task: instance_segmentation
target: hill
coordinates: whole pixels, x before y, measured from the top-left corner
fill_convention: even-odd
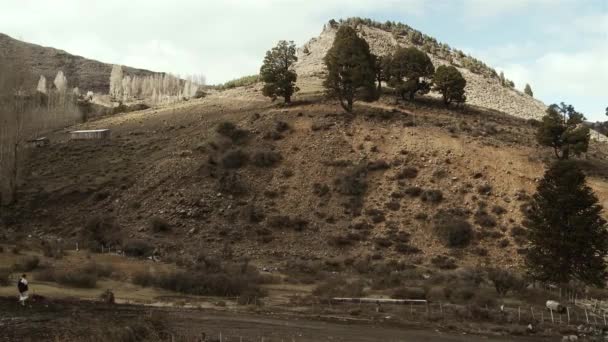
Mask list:
[[[2,214],[7,239],[27,233],[42,239],[63,238],[81,245],[100,242],[87,240],[87,231],[101,227],[117,234],[111,244],[121,249],[134,244],[166,260],[196,259],[199,253],[251,258],[257,262],[285,267],[297,260],[398,260],[427,267],[451,262],[460,265],[498,265],[518,267],[525,252],[521,211],[553,153],[536,145],[534,122],[523,119],[542,115],[543,104],[514,90],[503,87],[489,68],[477,61],[475,72],[461,67],[469,81],[468,96],[472,103],[462,110],[446,110],[433,95],[411,102],[397,103],[389,95],[374,103],[357,103],[354,117],[345,116],[337,105],[321,96],[320,77],[324,73],[319,60],[336,28],[329,25],[321,36],[303,46],[297,68],[302,89],[292,106],[280,107],[262,96],[259,84],[214,93],[206,98],[172,106],[117,115],[78,125],[68,129],[112,129],[112,140],[101,142],[68,141],[64,131],[52,133],[50,147],[30,150],[21,183],[18,206]],[[593,142],[584,163],[594,189],[604,204],[608,199],[605,144]],[[384,30],[370,26],[358,26],[377,53],[388,50],[396,39]],[[455,220],[471,226],[470,240],[456,247],[440,233]],[[485,92],[494,101],[482,107]]]
[[[109,92],[109,81],[112,65],[94,60],[71,54],[65,51],[50,47],[46,47],[17,40],[7,35],[0,33],[0,57],[12,58],[19,59],[27,67],[31,69],[33,74],[45,76],[48,81],[52,82],[60,69],[67,78],[70,87],[77,87],[82,91],[91,91],[106,94]],[[123,67],[123,71],[129,75],[146,76],[158,73],[147,70],[128,67]]]

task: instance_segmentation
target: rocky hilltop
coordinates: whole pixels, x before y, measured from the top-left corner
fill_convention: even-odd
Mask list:
[[[298,49],[298,61],[295,67],[300,77],[317,79],[320,83],[325,71],[323,58],[332,45],[339,25],[344,24],[353,25],[362,37],[366,39],[373,53],[380,56],[391,53],[399,46],[413,46],[427,51],[436,67],[443,64],[450,64],[456,66],[467,80],[466,94],[468,103],[479,106],[504,112],[525,119],[533,118],[537,119],[543,116],[547,106],[542,102],[515,89],[503,86],[497,73],[486,65],[456,49],[451,49],[447,45],[439,43],[433,38],[424,35],[404,25],[404,29],[399,30],[377,27],[384,24],[375,23],[364,19],[352,19],[339,23],[334,21],[325,25],[320,35],[312,39]],[[440,95],[431,93],[434,97]]]
[[[79,56],[73,55],[65,51],[49,47],[42,46],[21,41],[4,34],[0,33],[0,57],[11,59],[18,59],[24,63],[36,75],[44,75],[51,83],[60,69],[68,79],[69,87],[77,87],[83,91],[91,91],[104,93],[108,93],[109,89],[109,78],[113,64],[109,64]],[[148,70],[127,67],[123,67],[123,72],[130,75],[145,76],[156,73]]]

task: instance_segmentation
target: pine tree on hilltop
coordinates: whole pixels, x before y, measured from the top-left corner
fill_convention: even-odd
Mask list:
[[[451,102],[462,103],[466,101],[465,91],[466,81],[458,69],[453,66],[446,66],[442,65],[437,68],[433,78],[434,86],[433,90],[440,92],[443,96],[444,103],[448,106]]]
[[[356,32],[352,27],[345,25],[341,25],[338,30],[332,46],[325,56],[324,61],[327,67],[328,73],[323,84],[329,96],[338,98],[342,107],[348,112],[352,112],[353,104],[355,97],[359,94],[366,94],[368,97],[375,92],[375,81],[376,75],[374,61],[369,49],[369,46],[363,38],[358,37]]]
[[[273,102],[278,97],[283,97],[286,104],[290,103],[292,94],[299,90],[295,85],[297,79],[297,75],[291,67],[297,60],[295,44],[291,41],[289,42],[282,40],[276,46],[267,52],[262,66],[260,70],[260,77],[265,84],[263,88],[263,95],[272,98]]]
[[[524,93],[532,97],[533,97],[533,92],[529,84],[526,84],[525,86]]]
[[[427,94],[430,90],[430,84],[423,79],[428,78],[432,78],[435,71],[434,65],[428,55],[424,52],[412,47],[408,48],[398,48],[393,56],[393,60],[390,67],[390,79],[389,84],[396,89],[397,93],[405,100],[407,94],[410,100],[414,99],[415,94]]]
[[[608,277],[606,259],[608,252],[608,234],[606,222],[600,215],[602,208],[592,190],[585,182],[585,176],[573,161],[558,161],[549,168],[540,182],[531,202],[530,210],[526,210],[526,219],[524,224],[528,229],[529,248],[526,257],[526,264],[529,273],[534,279],[547,282],[566,283],[572,280],[578,280],[588,284],[603,287]]]

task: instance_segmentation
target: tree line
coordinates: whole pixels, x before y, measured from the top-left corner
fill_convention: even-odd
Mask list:
[[[339,99],[340,105],[348,112],[352,112],[354,100],[374,101],[378,99],[382,91],[382,82],[392,87],[397,95],[404,99],[413,100],[416,95],[423,95],[433,90],[441,94],[446,105],[453,103],[461,104],[466,101],[465,89],[466,81],[458,69],[453,66],[440,65],[436,70],[428,54],[414,47],[399,47],[391,55],[377,56],[371,53],[368,43],[356,33],[355,29],[343,24],[338,30],[332,46],[323,59],[328,71],[323,84],[328,96]],[[263,94],[274,99],[281,97],[289,104],[292,96],[298,89],[295,85],[297,76],[292,66],[297,60],[294,42],[281,41],[267,53],[260,71],[260,78],[264,83]]]

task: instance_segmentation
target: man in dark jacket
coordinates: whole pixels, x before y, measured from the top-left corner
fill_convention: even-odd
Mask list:
[[[28,289],[29,291],[28,282],[26,276],[26,274],[23,274],[20,279],[17,286],[20,294],[19,299],[20,302],[22,306],[25,306],[25,302],[28,298]]]

